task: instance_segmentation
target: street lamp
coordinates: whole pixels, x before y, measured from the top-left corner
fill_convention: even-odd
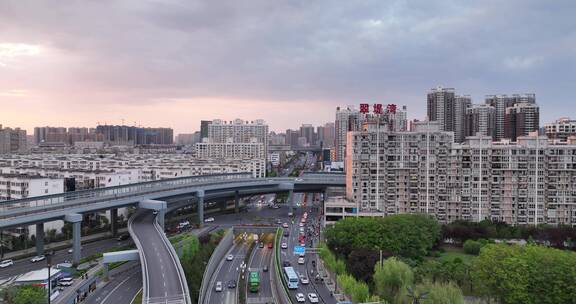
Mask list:
[[[47,287],[48,285],[48,302],[46,303],[50,304],[51,302],[51,275],[52,259],[52,255],[50,254],[46,254],[46,258],[48,270]]]

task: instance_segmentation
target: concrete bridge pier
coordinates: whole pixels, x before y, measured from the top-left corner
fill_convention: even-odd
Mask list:
[[[234,211],[235,213],[239,213],[240,207],[240,197],[239,192],[237,189],[235,192],[235,203],[234,207],[235,207]]]
[[[36,251],[37,255],[41,255],[44,254],[44,223],[37,223],[35,229],[36,235],[35,233],[36,245]]]
[[[157,211],[156,219],[158,223],[164,232],[165,226],[165,215],[167,208],[167,204],[165,201],[153,200],[145,200],[140,202],[139,201],[138,207],[143,209],[147,209]]]
[[[204,225],[204,200],[205,194],[204,190],[198,190],[196,194],[197,200],[197,209],[199,223],[199,227],[203,227]]]
[[[78,265],[80,261],[81,257],[81,232],[82,214],[69,214],[65,216],[65,221],[73,224],[73,234],[72,232],[73,240],[73,246],[72,261],[74,265]]]
[[[112,208],[114,209],[110,209],[110,216],[111,230],[112,236],[116,236],[118,231],[118,209],[116,208]]]
[[[284,183],[279,185],[280,190],[287,190],[288,192],[287,205],[288,203],[289,208],[289,212],[294,213],[294,207],[295,209],[293,195],[294,188],[294,184],[292,183]]]

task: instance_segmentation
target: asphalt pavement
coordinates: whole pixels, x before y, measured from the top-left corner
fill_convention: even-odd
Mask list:
[[[135,242],[143,257],[143,259],[144,271],[148,279],[147,289],[149,299],[148,303],[185,303],[186,281],[182,281],[179,275],[178,261],[172,256],[169,248],[170,244],[166,244],[163,239],[163,234],[154,223],[155,217],[149,210],[139,212],[135,217],[132,223],[132,229],[136,236]]]
[[[267,244],[270,242],[265,242],[264,248],[255,247],[249,260],[248,272],[253,271],[259,272],[260,278],[260,286],[258,292],[252,292],[248,291],[247,296],[247,304],[264,303],[273,303],[275,302],[273,297],[270,272],[275,270],[271,266],[272,258],[275,248],[268,248]],[[268,271],[264,272],[264,266],[268,267]],[[271,243],[273,243],[273,235],[268,236],[272,239]]]
[[[15,260],[14,265],[6,268],[0,269],[0,280],[6,279],[32,271],[41,269],[47,267],[47,262],[43,261],[32,263],[29,257],[25,259]],[[132,244],[131,240],[118,241],[115,239],[109,239],[83,244],[82,247],[81,256],[84,257],[90,256],[98,253],[105,252],[109,249],[115,247],[126,246]],[[57,250],[52,257],[52,263],[55,264],[61,263],[72,260],[72,253],[68,253],[68,249]]]
[[[233,256],[232,262],[225,259],[221,261],[216,271],[209,284],[208,293],[205,297],[205,303],[216,304],[230,304],[237,303],[239,289],[238,284],[240,271],[240,267],[246,256],[249,246],[247,243],[239,242],[234,244],[227,254]],[[222,291],[216,291],[215,289],[217,281],[222,283]],[[237,286],[234,288],[228,288],[228,283],[233,280]]]
[[[98,289],[85,300],[85,304],[130,304],[135,296],[142,288],[142,276],[141,267],[139,262],[134,261],[126,263],[111,271],[110,272],[110,282],[103,287]]]

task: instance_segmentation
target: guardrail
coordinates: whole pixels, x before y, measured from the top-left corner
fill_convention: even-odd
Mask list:
[[[199,297],[198,302],[196,302],[200,304],[204,303],[204,297],[208,290],[212,277],[215,273],[218,266],[232,246],[234,236],[233,229],[228,229],[228,230],[212,254],[206,267],[203,275]]]
[[[281,236],[283,233],[283,228],[278,228],[277,230],[275,242],[275,256],[274,260],[275,278],[276,283],[275,286],[279,297],[280,303],[288,303],[292,304],[293,302],[289,294],[287,283],[282,273],[282,269],[280,261],[281,240],[282,240]],[[281,284],[282,288],[279,288],[278,282]]]
[[[142,250],[139,250],[140,261],[142,265],[142,280],[143,278],[142,297],[143,301],[148,298],[148,292],[149,286],[146,261]],[[137,213],[130,217],[128,224],[128,228],[129,234],[130,234],[132,239],[137,246],[137,248],[142,248],[142,245],[133,230],[132,225],[135,218],[138,213]]]

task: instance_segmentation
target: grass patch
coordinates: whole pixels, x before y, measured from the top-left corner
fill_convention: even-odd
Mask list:
[[[136,296],[131,303],[132,304],[138,304],[142,303],[142,290],[140,290],[138,294]]]

